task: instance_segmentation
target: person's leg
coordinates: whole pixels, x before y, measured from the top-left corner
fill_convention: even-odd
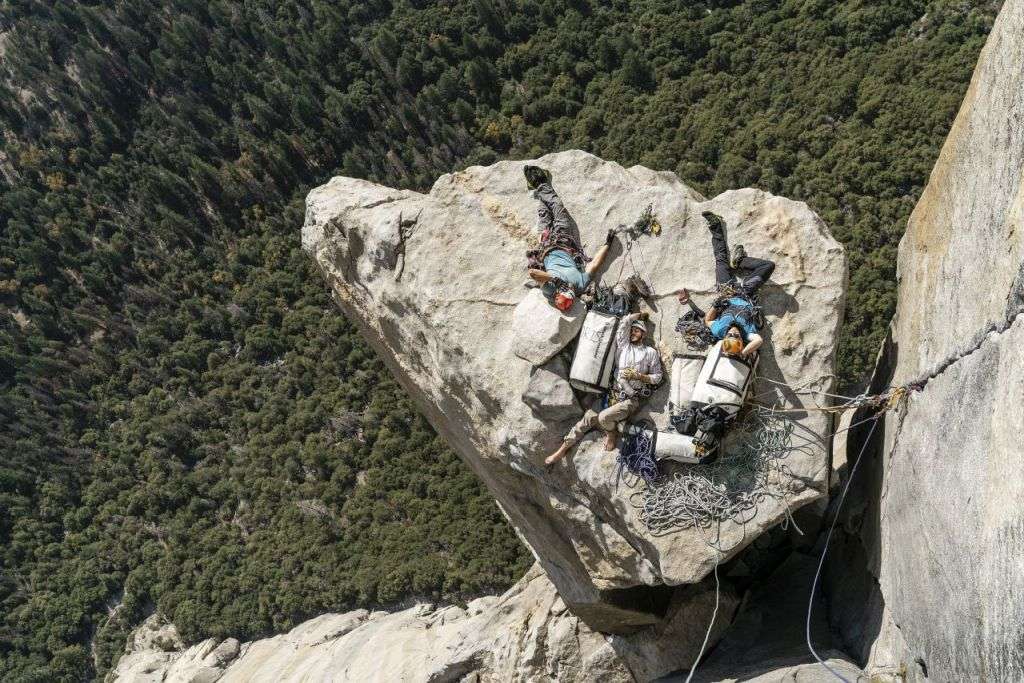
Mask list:
[[[580,237],[577,225],[550,183],[543,183],[536,188],[535,195],[551,214],[550,222],[552,238],[559,234],[567,234],[579,245]]]
[[[729,252],[725,232],[725,225],[721,218],[706,211],[703,215],[708,222],[711,235],[713,252],[715,260],[716,284],[724,284],[729,283],[734,279],[729,262]]]
[[[636,399],[631,398],[619,402],[603,410],[597,417],[597,424],[606,434],[605,450],[610,451],[616,447],[616,441],[618,434],[618,424],[622,421],[626,419],[636,411],[639,405]]]
[[[545,459],[545,465],[551,465],[562,459],[583,437],[588,432],[595,428],[598,423],[598,414],[595,410],[589,409],[583,416],[572,428],[568,434],[564,437],[563,444],[553,453]]]
[[[748,273],[743,279],[743,287],[749,296],[753,296],[756,292],[771,276],[775,268],[775,263],[770,260],[746,256],[741,261],[738,265],[741,272]]]

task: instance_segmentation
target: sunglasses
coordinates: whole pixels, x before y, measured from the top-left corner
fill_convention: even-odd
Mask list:
[[[726,338],[738,339],[741,339],[741,335],[733,333],[732,334],[728,334],[727,333]]]

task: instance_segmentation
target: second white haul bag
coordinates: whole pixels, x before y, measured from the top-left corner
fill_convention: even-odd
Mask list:
[[[595,393],[603,393],[610,388],[612,380],[612,372],[615,361],[616,335],[620,318],[611,314],[590,310],[586,316],[578,340],[576,350],[570,370],[569,379],[571,385],[580,390]]]
[[[690,353],[680,354],[673,354],[670,379],[670,391],[669,396],[670,408],[673,412],[685,409],[689,404],[692,394],[705,359],[705,353]]]
[[[722,341],[718,341],[710,350],[702,368],[690,399],[695,404],[718,405],[734,416],[742,406],[752,380],[758,359],[756,355],[751,360],[735,355],[722,353]]]

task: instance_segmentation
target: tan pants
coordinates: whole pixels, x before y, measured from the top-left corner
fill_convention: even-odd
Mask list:
[[[640,403],[635,397],[618,402],[599,412],[589,409],[564,438],[564,443],[574,447],[582,439],[585,434],[594,429],[599,427],[607,432],[616,430],[618,423],[626,419],[638,410]]]

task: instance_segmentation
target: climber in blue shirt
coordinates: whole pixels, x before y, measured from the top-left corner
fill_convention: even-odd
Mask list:
[[[537,166],[525,165],[524,172],[528,187],[539,201],[538,212],[538,222],[541,232],[538,248],[528,252],[528,273],[531,278],[542,285],[542,291],[547,299],[560,310],[567,311],[574,305],[577,296],[586,289],[594,275],[605,261],[615,238],[614,231],[609,230],[605,242],[597,251],[592,259],[586,256],[582,246],[578,227],[559,196],[552,187],[550,171]]]
[[[717,215],[711,212],[703,212],[703,217],[708,221],[716,267],[716,281],[718,289],[725,294],[717,300],[706,314],[693,303],[687,290],[680,290],[678,297],[680,303],[687,304],[699,315],[703,316],[703,320],[714,339],[725,339],[725,351],[747,357],[755,353],[764,342],[757,325],[757,313],[753,300],[759,288],[769,279],[775,268],[774,261],[747,256],[742,245],[737,245],[730,259],[724,221]]]

